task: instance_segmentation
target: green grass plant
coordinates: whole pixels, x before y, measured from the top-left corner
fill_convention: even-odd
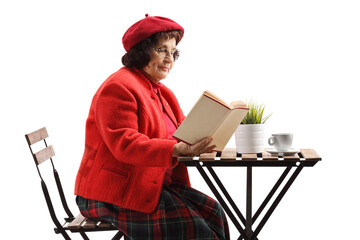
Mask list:
[[[266,116],[262,115],[264,114],[265,106],[261,104],[261,105],[252,101],[246,104],[248,105],[249,110],[247,114],[244,118],[241,124],[264,124],[272,114],[270,114]]]

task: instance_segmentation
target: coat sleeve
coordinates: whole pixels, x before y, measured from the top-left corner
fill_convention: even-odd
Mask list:
[[[123,162],[135,165],[140,165],[144,167],[156,167],[173,168],[178,162],[172,158],[173,148],[177,141],[157,138],[150,138],[146,135],[139,132],[138,123],[138,117],[139,107],[136,99],[132,93],[125,87],[120,84],[112,83],[105,86],[98,94],[95,104],[95,119],[98,130],[108,148],[116,159]]]

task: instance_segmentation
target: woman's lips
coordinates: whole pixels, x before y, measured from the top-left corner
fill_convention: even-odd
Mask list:
[[[169,68],[167,67],[160,67],[160,69],[162,69],[164,71],[169,71]]]

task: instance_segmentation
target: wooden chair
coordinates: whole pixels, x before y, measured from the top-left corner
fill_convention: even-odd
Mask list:
[[[120,240],[123,235],[123,233],[113,226],[108,222],[104,221],[96,221],[84,218],[80,213],[77,217],[74,217],[67,204],[64,194],[59,175],[56,169],[52,158],[55,154],[52,146],[48,146],[45,139],[49,136],[46,129],[45,127],[31,133],[25,135],[28,144],[32,155],[35,162],[36,167],[41,180],[41,185],[48,208],[51,218],[57,228],[54,228],[56,234],[62,234],[63,237],[68,240],[71,240],[67,232],[67,231],[80,233],[83,239],[88,240],[88,238],[85,232],[104,231],[114,230],[118,232],[115,235],[112,239],[115,240]],[[42,176],[40,172],[39,165],[44,162],[49,159],[50,159],[53,170],[55,180],[58,190],[63,207],[67,215],[64,219],[65,221],[62,225],[57,218],[54,209],[47,187]],[[41,150],[35,153],[33,153],[32,145],[43,140],[45,147]]]

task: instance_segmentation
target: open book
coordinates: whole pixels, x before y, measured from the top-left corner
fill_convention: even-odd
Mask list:
[[[185,119],[176,131],[173,136],[175,138],[192,145],[205,137],[210,137],[214,138],[211,144],[217,145],[214,151],[222,151],[236,129],[249,110],[244,102],[240,101],[236,101],[228,104],[224,101],[209,91],[205,91],[193,107]]]

